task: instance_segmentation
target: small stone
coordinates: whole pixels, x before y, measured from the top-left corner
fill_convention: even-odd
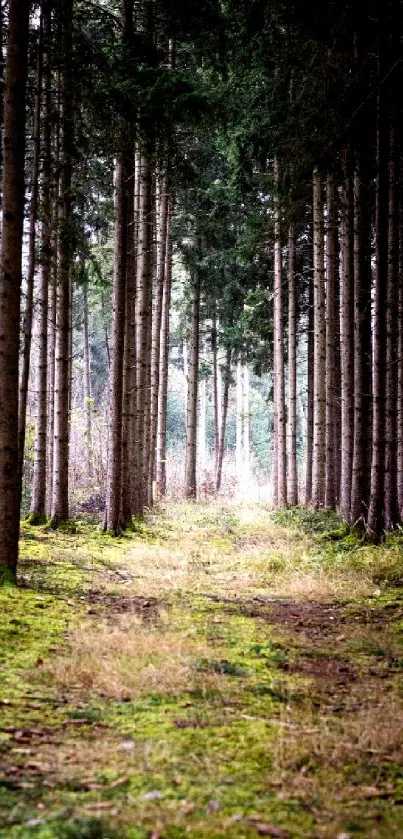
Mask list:
[[[143,800],[160,800],[164,798],[164,794],[159,791],[155,790],[154,790],[147,793],[146,793],[142,796]]]

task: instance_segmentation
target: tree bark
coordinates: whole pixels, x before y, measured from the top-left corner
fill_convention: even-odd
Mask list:
[[[152,272],[153,256],[152,241],[153,237],[152,202],[152,174],[150,149],[145,153],[141,155],[140,172],[139,232],[138,245],[138,258],[136,322],[137,394],[136,423],[136,438],[137,450],[136,459],[138,467],[138,472],[135,478],[136,482],[135,493],[135,508],[133,512],[137,515],[141,515],[147,502],[147,487],[148,463],[145,450],[146,440],[147,408],[149,401],[147,389],[149,385],[150,355],[151,346],[149,342],[152,300]]]
[[[383,513],[384,499],[385,440],[386,414],[385,406],[386,388],[386,354],[385,350],[386,328],[386,315],[385,292],[388,287],[388,238],[389,174],[388,168],[389,158],[389,134],[387,92],[380,85],[378,94],[377,115],[377,157],[375,241],[375,270],[373,294],[373,402],[372,425],[372,448],[370,498],[367,523],[368,537],[376,541],[382,537],[385,522]],[[378,71],[380,80],[384,76],[388,46],[388,38],[385,20],[381,19],[379,23],[379,64]]]
[[[0,268],[0,584],[14,581],[17,569],[20,504],[20,476],[18,452],[18,373],[22,247],[24,207],[25,100],[27,67],[29,4],[28,0],[10,0],[9,9],[8,44],[5,73],[3,152],[3,215]]]
[[[313,282],[309,282],[308,303],[308,324],[307,347],[307,440],[306,463],[305,500],[305,504],[310,505],[312,498],[312,480],[313,458],[313,437],[314,415],[314,299]]]
[[[326,336],[325,313],[325,279],[324,256],[324,226],[322,188],[322,179],[319,171],[315,170],[313,177],[313,219],[314,241],[314,407],[313,440],[312,495],[312,503],[315,508],[323,507],[325,503],[326,450]]]
[[[198,389],[199,351],[200,298],[201,290],[200,272],[196,267],[193,277],[191,321],[190,340],[190,349],[186,428],[186,455],[185,478],[185,494],[187,499],[195,501],[197,494],[197,423]]]
[[[23,329],[22,361],[19,390],[19,460],[21,477],[23,472],[25,442],[27,398],[31,357],[33,314],[34,283],[36,263],[36,235],[38,215],[39,180],[39,171],[41,136],[42,79],[43,73],[43,13],[41,12],[37,51],[36,87],[33,138],[33,155],[31,189],[31,197],[29,219],[29,234],[28,257],[26,288],[26,300]]]
[[[158,403],[159,391],[161,335],[163,308],[163,301],[165,281],[166,257],[169,203],[166,178],[161,176],[158,180],[156,211],[156,227],[157,233],[156,256],[156,269],[152,331],[151,368],[151,408],[150,425],[151,431],[150,438],[150,472],[149,479],[151,483],[150,489],[152,499],[155,495],[156,481],[156,472],[158,421]]]
[[[294,506],[298,504],[297,444],[297,296],[295,266],[296,237],[294,223],[289,226],[288,247],[288,367],[288,477],[287,498],[290,505]]]
[[[46,516],[47,445],[48,330],[48,307],[51,272],[51,231],[52,227],[51,170],[52,165],[51,150],[51,69],[50,60],[51,38],[51,25],[50,8],[48,4],[44,10],[44,37],[45,43],[44,52],[45,106],[43,126],[43,164],[41,206],[42,223],[41,236],[41,265],[37,301],[37,330],[38,350],[36,380],[37,408],[34,459],[34,472],[30,515],[41,522]]]
[[[353,216],[353,189],[349,153],[346,151],[344,181],[341,194],[341,215],[340,238],[341,249],[340,272],[340,325],[341,347],[341,472],[340,505],[343,516],[346,521],[350,520],[352,476],[354,431],[354,324],[353,319],[354,305]]]
[[[336,401],[335,372],[335,335],[336,321],[340,315],[336,307],[337,239],[336,214],[336,192],[333,174],[328,174],[326,186],[326,201],[327,207],[326,230],[326,477],[325,506],[330,509],[335,509],[338,494],[336,462],[339,458],[340,454],[335,447],[335,423]]]
[[[83,290],[83,320],[84,342],[84,398],[85,424],[86,430],[85,434],[87,454],[87,458],[88,478],[93,479],[93,454],[92,431],[92,398],[91,375],[91,351],[89,331],[88,285],[84,281]]]
[[[167,421],[168,368],[170,312],[172,277],[172,248],[171,225],[172,203],[170,199],[168,210],[166,257],[162,310],[162,320],[160,352],[159,394],[158,407],[157,459],[157,483],[159,496],[165,496],[167,484],[166,465]]]
[[[60,7],[63,62],[61,74],[61,110],[62,114],[61,129],[60,161],[61,165],[59,215],[59,260],[57,286],[57,317],[55,363],[53,492],[51,514],[52,526],[55,527],[69,519],[68,471],[69,467],[69,386],[70,302],[71,270],[73,252],[72,207],[73,127],[74,123],[72,93],[72,34],[73,0],[64,0]]]
[[[286,452],[286,429],[285,396],[284,353],[284,334],[283,311],[282,282],[282,262],[280,216],[280,208],[278,191],[280,174],[278,161],[275,160],[274,169],[276,194],[275,199],[274,240],[274,399],[276,410],[276,422],[275,435],[277,442],[277,506],[284,507],[287,503]]]
[[[397,406],[397,485],[399,512],[401,517],[403,514],[403,180],[401,175],[400,181],[399,198],[399,259],[398,282],[398,376],[397,385],[398,389]]]
[[[242,362],[238,358],[236,370],[236,477],[239,488],[240,488],[242,477],[243,445],[243,411],[244,407],[243,400],[243,389]]]
[[[218,494],[221,488],[223,464],[225,444],[225,438],[227,423],[230,384],[231,380],[231,349],[227,347],[224,371],[223,393],[222,414],[220,432],[219,447],[216,478],[216,493]]]
[[[388,245],[387,284],[386,339],[386,399],[385,403],[386,419],[384,496],[384,526],[387,531],[393,530],[400,520],[398,504],[397,487],[397,463],[396,452],[397,430],[397,348],[398,332],[397,328],[398,314],[398,192],[397,188],[398,178],[398,159],[396,128],[394,108],[392,108],[390,131],[389,156]]]
[[[352,524],[365,525],[368,507],[369,493],[370,434],[371,400],[371,285],[372,281],[370,259],[370,220],[368,210],[368,186],[361,152],[359,149],[354,176],[354,433],[350,519]]]
[[[112,348],[110,378],[108,445],[108,467],[107,490],[104,529],[117,536],[120,532],[121,516],[122,457],[123,387],[126,285],[127,241],[127,207],[126,184],[129,175],[126,163],[125,154],[121,152],[115,168],[115,235],[114,260],[112,335]]]

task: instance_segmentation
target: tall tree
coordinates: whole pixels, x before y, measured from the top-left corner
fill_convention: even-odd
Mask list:
[[[282,260],[280,206],[279,190],[280,186],[280,167],[277,159],[275,159],[274,168],[275,190],[274,235],[274,394],[276,425],[275,431],[276,441],[277,463],[277,503],[281,508],[287,504],[286,455],[286,427],[285,394],[284,345],[283,294],[282,283]]]
[[[289,504],[293,506],[297,505],[298,501],[297,447],[297,312],[296,255],[296,239],[295,226],[292,222],[289,227],[288,244],[288,264],[287,268],[288,288],[288,478],[287,499]]]
[[[69,372],[71,281],[71,272],[74,249],[72,184],[74,124],[72,70],[73,48],[73,0],[66,0],[57,7],[60,20],[62,43],[62,67],[60,75],[61,132],[60,157],[59,235],[58,239],[59,255],[58,262],[57,289],[55,366],[53,490],[51,510],[52,525],[57,526],[69,518],[68,472],[69,468]]]
[[[199,353],[200,335],[200,309],[201,279],[199,266],[193,267],[192,288],[191,318],[190,339],[190,350],[187,406],[186,429],[186,454],[185,477],[185,494],[188,499],[195,500],[197,493],[197,416],[198,394]]]
[[[3,166],[3,206],[0,275],[0,583],[14,580],[17,568],[20,506],[20,477],[18,457],[18,375],[21,275],[24,204],[25,103],[27,64],[29,11],[30,3],[26,0],[10,0],[9,9],[8,43],[5,72],[4,99]]]
[[[51,238],[52,216],[51,187],[52,172],[51,129],[51,65],[50,61],[51,39],[51,24],[50,7],[47,3],[43,10],[44,20],[44,117],[43,140],[43,156],[41,186],[41,234],[40,273],[37,297],[37,338],[38,346],[36,380],[37,412],[35,435],[34,470],[31,505],[31,513],[37,520],[43,520],[46,515],[47,435],[47,390],[48,356],[48,308],[51,271]]]
[[[312,501],[313,507],[322,507],[325,502],[325,486],[326,464],[325,450],[326,410],[326,337],[325,314],[325,278],[324,255],[324,222],[323,211],[322,178],[320,172],[316,169],[313,176],[313,220],[314,242],[314,395],[313,408],[314,412],[313,433]]]

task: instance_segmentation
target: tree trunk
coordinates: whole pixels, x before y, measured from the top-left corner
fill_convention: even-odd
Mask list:
[[[211,333],[211,340],[213,367],[213,406],[214,428],[214,447],[215,473],[217,474],[219,447],[220,428],[219,417],[219,398],[218,347],[217,310],[216,312],[217,304],[214,300],[214,308],[213,321]]]
[[[305,504],[310,504],[312,499],[312,479],[313,457],[313,437],[314,415],[314,299],[313,282],[309,282],[308,305],[308,324],[307,347],[307,441],[306,464]]]
[[[195,500],[197,495],[197,416],[198,392],[199,346],[200,302],[201,286],[199,271],[196,267],[193,278],[191,322],[190,339],[190,348],[186,428],[186,455],[185,478],[185,494],[187,499]]]
[[[151,483],[150,489],[152,499],[155,495],[156,477],[156,455],[158,427],[158,408],[160,364],[161,335],[165,278],[167,238],[169,203],[166,179],[161,176],[158,180],[156,215],[157,245],[156,250],[156,276],[154,296],[154,307],[152,329],[151,369],[151,408],[150,425],[151,429],[150,450],[150,474],[149,479]]]
[[[236,476],[238,485],[240,489],[242,478],[243,444],[243,411],[244,407],[243,400],[243,389],[242,366],[242,362],[238,358],[236,372]]]
[[[288,247],[288,375],[288,480],[287,495],[288,503],[293,506],[298,504],[297,446],[297,297],[295,267],[295,258],[296,242],[295,227],[292,223],[289,228]]]
[[[276,194],[275,202],[274,239],[274,399],[276,411],[276,421],[275,436],[277,443],[277,505],[283,508],[287,503],[286,454],[286,425],[285,400],[284,351],[283,300],[282,295],[282,262],[279,197],[278,192],[280,175],[278,161],[275,160],[274,170]]]
[[[397,429],[397,347],[398,333],[397,329],[398,313],[398,192],[397,188],[398,178],[398,159],[396,129],[394,114],[392,111],[391,119],[389,153],[389,185],[388,246],[387,291],[386,332],[386,400],[385,404],[386,418],[385,461],[384,496],[384,526],[387,531],[393,530],[399,522],[399,515],[397,489],[397,466],[396,451]]]
[[[330,173],[327,177],[326,192],[327,213],[326,224],[326,479],[325,504],[328,509],[335,509],[338,495],[336,463],[340,454],[335,447],[335,424],[336,402],[335,371],[335,336],[336,322],[339,316],[336,306],[336,279],[337,267],[336,263],[337,243],[336,210],[336,195],[334,177]]]
[[[227,422],[230,384],[231,380],[231,349],[227,347],[226,354],[226,358],[224,371],[223,397],[219,445],[216,479],[216,493],[218,494],[221,488],[223,464],[225,444],[225,438]]]
[[[53,528],[68,520],[69,514],[68,472],[69,468],[69,382],[70,306],[71,267],[73,254],[72,231],[72,162],[73,146],[72,55],[72,32],[73,0],[64,0],[60,8],[62,39],[63,65],[61,75],[61,110],[62,114],[60,155],[61,163],[59,217],[59,259],[57,289],[57,318],[55,364],[55,393],[53,491],[51,516]]]
[[[140,169],[139,235],[138,240],[138,259],[136,321],[137,395],[136,420],[136,439],[137,447],[136,460],[138,467],[138,472],[135,478],[136,482],[135,493],[135,508],[133,512],[137,515],[142,515],[147,499],[147,487],[148,463],[145,450],[146,440],[147,408],[149,401],[149,394],[146,390],[149,386],[150,352],[150,343],[149,339],[152,301],[152,273],[153,255],[152,241],[153,237],[152,210],[152,174],[150,149],[141,156]]]
[[[326,450],[326,335],[325,312],[325,280],[324,257],[324,221],[323,214],[322,181],[319,171],[315,170],[313,178],[313,219],[314,241],[314,399],[312,484],[312,503],[315,508],[323,507],[325,503]]]
[[[243,450],[243,469],[244,479],[250,480],[251,472],[250,441],[250,385],[249,370],[246,364],[243,369]]]
[[[18,376],[21,276],[24,203],[25,102],[25,94],[27,67],[29,4],[28,0],[10,0],[9,9],[8,44],[5,74],[3,153],[3,216],[0,269],[0,520],[0,584],[14,581],[17,567],[20,505],[20,477],[18,451]]]
[[[353,224],[353,187],[350,168],[349,154],[346,153],[344,180],[341,196],[341,214],[340,237],[341,252],[340,267],[340,329],[341,351],[341,470],[340,505],[343,516],[346,521],[350,520],[352,476],[354,431],[354,334],[353,309],[354,297]]]
[[[203,377],[199,385],[199,400],[198,423],[198,436],[197,455],[199,468],[199,472],[205,470],[207,465],[206,425],[207,395],[207,382],[205,377]]]
[[[27,400],[31,355],[33,315],[34,284],[36,261],[36,232],[38,215],[39,171],[41,136],[42,79],[43,73],[43,14],[41,13],[37,53],[36,88],[33,139],[33,154],[30,209],[29,218],[29,234],[28,257],[26,289],[26,300],[23,329],[22,364],[21,369],[19,391],[19,461],[21,476],[23,472],[25,441]]]
[[[86,282],[84,282],[83,289],[83,320],[84,342],[84,399],[85,421],[86,432],[85,434],[87,453],[87,461],[88,475],[89,479],[93,479],[93,454],[92,431],[92,399],[91,376],[91,351],[89,333],[88,287]]]
[[[367,524],[368,536],[374,540],[380,540],[384,529],[384,518],[383,514],[384,496],[385,442],[386,412],[385,408],[386,386],[386,354],[385,350],[386,328],[386,315],[385,292],[388,287],[388,219],[389,191],[388,187],[389,137],[387,93],[380,85],[378,97],[377,132],[377,162],[375,231],[376,235],[375,252],[375,272],[373,294],[373,402],[372,425],[372,450],[370,496]],[[378,72],[380,80],[384,76],[388,46],[388,37],[384,19],[379,22],[380,29],[379,62]]]
[[[350,519],[352,524],[365,525],[369,500],[370,426],[371,406],[370,402],[371,380],[371,290],[370,237],[371,233],[368,209],[369,197],[368,185],[361,152],[359,150],[354,177],[354,436]]]
[[[157,483],[159,495],[164,496],[166,492],[166,453],[167,431],[167,404],[168,382],[169,336],[172,275],[172,247],[171,226],[172,204],[170,200],[168,211],[166,258],[164,277],[164,285],[162,309],[162,321],[160,351],[159,394],[158,407],[157,459]]]
[[[108,453],[108,471],[106,505],[104,525],[104,530],[108,530],[114,535],[119,535],[120,529],[122,462],[122,420],[125,319],[127,242],[127,207],[126,184],[129,174],[126,164],[125,155],[122,151],[116,164],[115,177],[115,238],[113,294],[112,339],[113,344],[111,360],[109,404]]]
[[[44,23],[45,53],[45,104],[43,138],[43,166],[41,206],[42,221],[41,240],[41,267],[37,300],[37,330],[38,350],[36,378],[37,411],[34,458],[34,471],[31,510],[31,514],[36,520],[43,521],[46,516],[47,445],[47,408],[48,366],[48,306],[51,275],[51,240],[52,218],[51,183],[51,169],[52,165],[51,150],[51,69],[50,59],[51,37],[51,26],[50,9],[47,5]]]
[[[399,259],[398,282],[398,383],[397,381],[398,391],[397,434],[397,485],[399,512],[401,517],[403,514],[403,185],[402,177],[400,181],[399,198]]]

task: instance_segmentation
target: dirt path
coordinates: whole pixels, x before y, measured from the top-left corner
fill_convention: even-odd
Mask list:
[[[402,653],[403,602],[398,589],[380,591],[353,555],[343,563],[335,550],[330,558],[299,529],[278,524],[263,510],[179,505],[153,521],[138,534],[115,543],[86,528],[57,538],[43,530],[26,529],[22,575],[25,589],[0,593],[3,605],[0,712],[0,837],[10,839],[171,839],[227,836],[233,839],[262,836],[321,839],[386,839],[403,835],[403,742]]]

